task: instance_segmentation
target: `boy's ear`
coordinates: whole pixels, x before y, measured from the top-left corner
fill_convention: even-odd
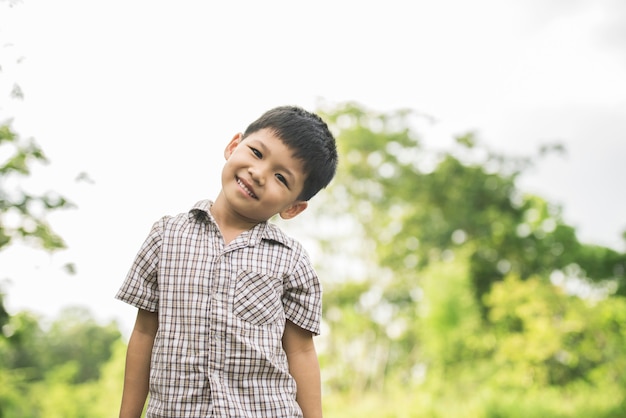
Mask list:
[[[226,160],[228,160],[232,154],[243,138],[241,133],[237,133],[230,141],[226,147],[224,151],[224,156]]]
[[[296,201],[291,205],[287,208],[279,213],[281,218],[287,220],[293,218],[305,210],[308,206],[308,201]]]

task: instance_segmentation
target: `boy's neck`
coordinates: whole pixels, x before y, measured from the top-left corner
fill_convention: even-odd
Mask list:
[[[218,226],[224,240],[225,245],[227,245],[238,236],[242,233],[255,227],[260,222],[254,222],[243,219],[233,212],[228,210],[227,206],[223,205],[223,197],[221,191],[210,209],[211,214]]]

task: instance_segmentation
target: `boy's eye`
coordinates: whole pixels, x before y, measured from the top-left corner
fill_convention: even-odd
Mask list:
[[[286,178],[281,174],[276,174],[277,179],[281,182],[286,186],[288,186],[288,184]]]
[[[254,155],[259,158],[262,158],[262,154],[259,150],[255,149],[257,148],[249,147]]]

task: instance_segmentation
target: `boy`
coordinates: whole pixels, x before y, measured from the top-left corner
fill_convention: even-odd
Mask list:
[[[230,141],[224,152],[226,162],[222,170],[222,187],[215,201],[200,201],[187,213],[163,218],[154,224],[116,297],[138,308],[137,318],[129,341],[120,417],[139,418],[149,391],[147,417],[321,417],[320,371],[312,336],[319,334],[321,310],[321,286],[307,255],[299,243],[288,237],[267,220],[277,214],[289,220],[306,209],[308,200],[329,184],[336,171],[337,155],[335,141],[326,124],[319,116],[297,107],[285,106],[268,111]]]

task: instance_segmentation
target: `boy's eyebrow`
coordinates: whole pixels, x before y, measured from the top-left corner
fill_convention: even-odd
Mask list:
[[[283,164],[279,164],[279,168],[283,171],[286,176],[290,177],[290,181],[294,181],[296,177],[296,175],[284,165]],[[256,142],[257,143],[259,148],[261,148],[262,153],[267,154],[271,154],[271,152],[269,148],[261,141],[257,139],[253,139],[252,142]]]

